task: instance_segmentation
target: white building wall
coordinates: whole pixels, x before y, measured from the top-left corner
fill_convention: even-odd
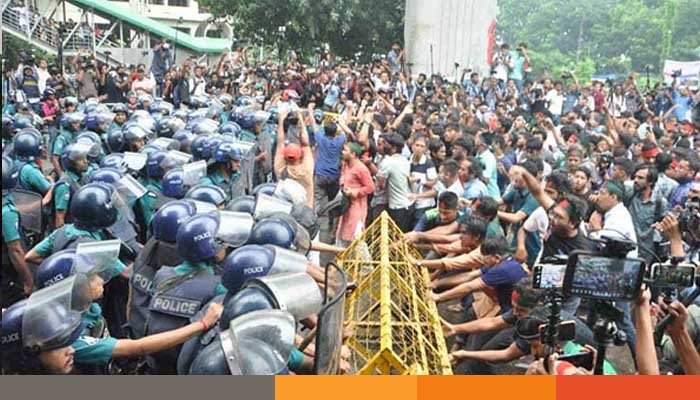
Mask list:
[[[406,0],[406,10],[404,39],[408,62],[414,65],[410,68],[414,74],[422,72],[439,74],[449,77],[455,77],[455,62],[460,63],[459,72],[460,76],[462,68],[470,67],[479,72],[488,72],[487,51],[489,26],[497,17],[497,0]],[[431,63],[431,44],[433,48]]]

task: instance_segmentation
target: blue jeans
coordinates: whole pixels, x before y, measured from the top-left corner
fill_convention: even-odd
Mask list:
[[[622,322],[619,326],[627,335],[627,345],[629,346],[632,356],[636,364],[636,354],[635,350],[636,334],[636,330],[631,317],[631,302],[615,302],[615,306],[624,313],[624,316]]]

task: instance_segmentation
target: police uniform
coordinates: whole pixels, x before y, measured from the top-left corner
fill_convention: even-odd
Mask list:
[[[72,247],[82,242],[89,242],[110,240],[112,238],[101,231],[91,231],[80,229],[72,224],[68,224],[54,231],[47,237],[36,245],[33,250],[42,258],[46,258],[61,250]],[[110,276],[116,276],[122,273],[127,268],[120,260],[117,260],[109,267],[113,269]]]
[[[107,366],[112,359],[114,349],[117,343],[117,339],[110,337],[103,337],[104,327],[104,320],[101,306],[97,303],[91,303],[90,308],[81,314],[81,318],[84,328],[81,335],[72,346],[75,350],[74,359],[78,370],[85,373],[89,367],[89,371],[96,371],[92,367]]]
[[[160,180],[149,179],[144,186],[148,189],[148,193],[139,199],[137,203],[144,227],[150,226],[150,222],[157,209],[157,201],[162,192],[162,186]]]
[[[231,200],[231,191],[233,183],[239,178],[240,172],[236,171],[230,173],[230,177],[228,180],[218,169],[201,179],[200,183],[203,184],[216,186],[222,189],[226,195],[227,200]]]
[[[65,170],[63,175],[56,184],[54,191],[54,203],[56,211],[63,211],[68,213],[71,196],[80,188],[82,180],[82,176],[68,169]],[[71,222],[68,215],[66,213],[66,222]]]
[[[78,133],[74,133],[62,127],[59,130],[59,134],[55,138],[52,147],[51,154],[57,157],[61,157],[65,148],[69,145],[75,143]]]
[[[220,282],[220,278],[214,274],[214,266],[207,262],[190,262],[186,261],[174,268],[163,267],[155,274],[153,296],[149,308],[146,334],[150,335],[164,332],[179,328],[188,324],[190,319],[217,295],[225,294],[227,290]],[[182,345],[175,348],[154,354],[149,359],[149,363],[157,374],[175,374],[177,361]]]
[[[18,184],[20,188],[30,191],[45,195],[52,185],[46,178],[38,165],[35,161],[32,161],[20,166],[19,171],[19,177]]]
[[[248,130],[242,129],[240,133],[240,140],[246,142],[255,142],[257,138],[256,134]]]
[[[8,244],[18,240],[22,241],[23,247],[26,243],[23,231],[20,224],[20,215],[13,202],[12,194],[3,194],[2,199],[2,275],[0,276],[1,284],[1,290],[0,294],[2,298],[2,307],[7,307],[24,297],[23,286],[15,269],[10,258]]]

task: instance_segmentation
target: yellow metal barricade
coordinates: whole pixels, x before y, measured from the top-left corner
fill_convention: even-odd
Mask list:
[[[348,280],[356,283],[357,288],[346,301],[345,321],[355,332],[346,344],[351,350],[350,362],[356,374],[439,375],[451,375],[452,371],[436,305],[429,297],[429,276],[426,269],[414,266],[408,261],[408,257],[421,258],[416,249],[405,241],[400,230],[385,211],[371,226],[338,257],[338,264],[347,272]]]
[[[325,111],[324,116],[322,123],[324,125],[334,121],[334,120],[340,116],[340,114],[336,113],[326,112]]]

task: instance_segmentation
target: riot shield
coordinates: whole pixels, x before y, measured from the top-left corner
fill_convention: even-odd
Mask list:
[[[312,277],[305,272],[301,273],[286,273],[262,277],[249,280],[244,287],[256,287],[267,293],[275,302],[278,308],[290,312],[296,320],[304,319],[316,314],[320,311],[323,301],[320,289]]]
[[[231,321],[229,330],[222,331],[220,337],[223,350],[232,375],[274,375],[286,370],[287,363],[294,346],[295,332],[295,319],[290,313],[280,310],[261,310],[245,314]]]
[[[168,157],[173,159],[177,165],[178,164],[180,166],[184,165],[192,161],[192,155],[187,153],[182,152],[177,150],[172,150],[168,152]]]
[[[187,164],[182,166],[183,174],[183,185],[190,187],[195,186],[200,180],[206,176],[207,172],[207,161],[201,160],[196,162]]]
[[[79,274],[72,276],[53,285],[33,293],[27,301],[22,322],[23,347],[41,351],[49,350],[69,345],[79,336],[81,329],[81,313],[89,308],[92,301],[90,294],[88,277]]]
[[[306,257],[296,252],[273,245],[265,245],[264,247],[272,250],[274,254],[274,258],[272,266],[267,275],[272,275],[284,273],[305,273],[307,269],[307,261]]]
[[[255,219],[258,220],[277,212],[287,214],[291,213],[293,205],[287,201],[260,193],[257,198],[254,214]]]
[[[109,240],[107,241],[91,242],[78,244],[75,255],[73,267],[75,273],[87,275],[87,276],[98,275],[106,282],[118,275],[115,265],[119,256],[121,245],[121,240]]]
[[[220,220],[219,227],[217,234],[217,238],[228,245],[235,247],[241,246],[247,242],[252,230],[254,223],[253,217],[247,213],[228,211],[219,211],[219,216]]]
[[[172,150],[177,151],[180,149],[180,145],[179,141],[170,138],[160,137],[149,143],[159,148],[164,151],[168,151]]]
[[[128,169],[132,171],[141,171],[145,167],[147,160],[147,154],[143,153],[124,152],[123,160]]]
[[[287,214],[279,212],[276,212],[268,216],[272,218],[277,218],[282,220],[286,222],[294,229],[295,235],[294,246],[295,250],[303,254],[307,254],[311,247],[311,239],[307,230],[300,224],[291,216]]]
[[[314,375],[337,375],[340,371],[340,364],[343,330],[345,297],[347,289],[347,279],[345,274],[335,263],[330,263],[326,269],[324,289],[324,304],[318,316],[316,331],[316,338],[314,368]]]
[[[12,190],[12,194],[15,206],[20,216],[20,223],[23,229],[28,232],[42,234],[43,230],[42,196],[37,193],[16,188]]]
[[[306,204],[307,198],[306,189],[298,182],[292,179],[284,179],[277,183],[273,196],[282,199],[291,203],[295,206],[298,205],[302,205]]]

